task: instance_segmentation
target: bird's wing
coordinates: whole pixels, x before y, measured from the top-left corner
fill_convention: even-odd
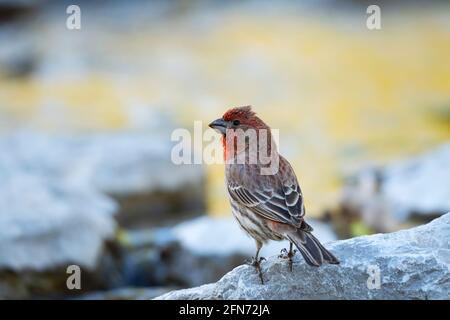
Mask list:
[[[304,207],[302,195],[299,185],[290,179],[284,183],[278,179],[276,186],[269,186],[265,183],[264,187],[256,185],[250,189],[249,185],[245,187],[240,184],[231,182],[228,183],[228,191],[232,199],[267,219],[300,227],[304,213]]]

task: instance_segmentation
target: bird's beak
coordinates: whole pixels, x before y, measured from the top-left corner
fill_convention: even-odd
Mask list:
[[[220,119],[215,120],[209,124],[209,127],[216,130],[222,134],[225,134],[226,132],[227,124],[222,118],[218,118]]]

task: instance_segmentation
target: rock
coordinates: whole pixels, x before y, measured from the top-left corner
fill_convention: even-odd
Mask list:
[[[95,273],[102,253],[104,242],[114,236],[116,225],[113,215],[117,212],[117,206],[114,201],[87,183],[68,183],[63,177],[45,170],[44,163],[38,162],[39,156],[28,158],[19,153],[19,148],[15,148],[14,143],[1,140],[0,145],[0,164],[0,298],[26,298],[30,296],[52,294],[67,291],[66,282],[67,276],[66,269],[69,264],[78,264],[86,273]]]
[[[261,285],[253,267],[244,265],[236,268],[227,274],[218,282],[191,289],[174,291],[161,296],[155,299],[317,299],[450,299],[450,212],[428,224],[407,230],[392,233],[358,237],[334,242],[325,245],[341,260],[341,265],[325,265],[319,268],[309,267],[299,255],[295,256],[293,272],[289,272],[287,262],[273,256],[263,263],[262,268],[266,284]]]
[[[113,215],[118,208],[114,202],[88,185],[70,185],[49,177],[34,175],[31,167],[19,171],[5,169],[5,163],[13,159],[8,159],[9,153],[1,153],[0,159],[0,269],[9,269],[17,271],[26,270],[42,271],[55,266],[72,263],[91,269],[95,268],[104,240],[113,236],[115,231],[115,223]]]
[[[168,292],[171,288],[158,287],[153,288],[123,288],[106,291],[93,292],[76,298],[76,299],[87,300],[147,300],[152,299],[160,295]]]
[[[254,241],[242,232],[232,217],[218,218],[206,216],[187,221],[170,228],[159,228],[151,230],[132,230],[120,232],[120,255],[122,275],[122,285],[145,287],[152,286],[165,286],[190,287],[218,280],[229,270],[241,264],[255,254],[255,246]],[[316,235],[323,241],[336,240],[335,236],[327,226],[312,219],[311,224],[315,227]],[[278,254],[282,248],[287,246],[286,242],[272,242],[263,248],[262,254]]]
[[[171,144],[161,137],[148,133],[136,132],[80,135],[72,134],[54,136],[49,134],[23,131],[0,138],[0,150],[9,150],[0,159],[0,169],[19,177],[23,174],[48,181],[56,180],[59,185],[81,186],[110,195],[118,202],[120,210],[116,216],[119,223],[122,227],[154,225],[169,220],[196,214],[204,211],[203,182],[203,172],[201,166],[175,166],[170,160]]]
[[[227,255],[239,253],[245,256],[250,257],[255,254],[255,242],[240,229],[237,222],[232,217],[216,218],[204,216],[179,224],[172,229],[175,237],[183,246],[192,252],[200,256],[217,255]],[[314,228],[314,234],[323,242],[327,242],[336,240],[336,236],[330,226],[313,219],[308,219],[308,223]],[[287,242],[279,242],[271,241],[262,248],[261,255],[271,255],[278,254],[282,248],[286,248]]]
[[[120,237],[123,284],[142,287],[149,286],[174,286],[183,288],[202,284],[207,282],[216,281],[228,271],[241,263],[245,258],[241,253],[233,251],[223,254],[213,254],[201,255],[184,246],[175,233],[173,228],[164,228],[149,230],[129,230],[122,233]]]
[[[184,213],[181,209],[202,207],[203,195],[200,191],[202,187],[202,172],[200,167],[172,166],[170,160],[170,145],[153,139],[151,135],[135,132],[127,133],[84,135],[69,134],[56,136],[47,134],[23,131],[0,137],[0,289],[0,298],[21,298],[35,295],[44,296],[48,294],[67,294],[65,283],[67,276],[66,267],[71,264],[78,264],[89,281],[82,288],[107,289],[116,285],[120,281],[106,276],[106,269],[115,271],[114,258],[108,258],[104,248],[105,241],[115,238],[116,228],[115,216],[119,215],[119,221],[135,222],[133,214],[144,216],[146,224],[158,224],[178,218]],[[175,194],[181,197],[176,201],[170,197]],[[166,201],[152,202],[155,197]],[[128,201],[130,205],[123,207],[119,206]],[[153,197],[143,197],[154,193]],[[169,216],[165,221],[162,215]]]
[[[408,221],[415,220],[424,223],[450,211],[450,152],[450,144],[446,144],[427,154],[395,163],[384,167],[364,170],[355,176],[344,188],[341,203],[342,210],[348,215],[361,217],[364,224],[379,232],[391,232],[403,227]]]

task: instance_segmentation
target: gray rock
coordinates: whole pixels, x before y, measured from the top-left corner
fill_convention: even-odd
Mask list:
[[[294,272],[289,272],[287,262],[275,257],[269,258],[262,266],[265,282],[262,286],[253,267],[239,266],[227,274],[218,282],[191,289],[174,291],[161,296],[155,299],[450,299],[450,212],[426,225],[393,233],[364,236],[332,243],[326,245],[341,261],[341,265],[325,265],[319,268],[309,267],[299,255],[295,255]],[[379,286],[376,274],[379,274]]]
[[[227,271],[239,265],[248,257],[235,247],[227,251],[222,250],[218,252],[200,252],[185,245],[175,231],[176,228],[159,228],[151,230],[132,230],[121,232],[120,241],[120,262],[122,273],[122,285],[127,285],[143,287],[154,286],[171,286],[179,288],[183,288],[200,285],[205,283],[219,280]],[[203,241],[218,235],[213,234],[203,234]]]
[[[254,240],[246,235],[239,227],[238,223],[231,217],[215,218],[208,216],[204,216],[180,223],[171,230],[175,238],[188,250],[199,256],[224,255],[240,254],[244,256],[251,257],[255,252],[255,244]],[[314,228],[314,234],[323,242],[329,242],[337,239],[335,234],[329,225],[313,219],[308,219],[308,223]],[[271,255],[278,254],[282,248],[286,248],[287,242],[278,242],[272,241],[262,247],[261,255]]]
[[[132,132],[125,132],[102,134],[80,134],[54,135],[28,131],[21,131],[0,138],[0,150],[8,150],[9,155],[3,155],[0,164],[0,169],[14,170],[14,174],[26,173],[49,178],[59,178],[70,184],[90,184],[98,190],[107,193],[129,195],[156,189],[174,190],[185,184],[197,183],[203,179],[201,166],[175,166],[170,159],[172,144],[166,142],[170,135],[168,134],[163,137],[156,137],[152,133]]]
[[[45,287],[65,288],[65,268],[70,264],[77,264],[94,277],[92,283],[97,283],[98,278],[104,278],[103,271],[98,269],[105,253],[104,246],[106,240],[115,238],[117,219],[133,220],[133,214],[141,214],[150,225],[153,221],[162,222],[164,214],[172,218],[179,217],[180,210],[173,210],[177,215],[167,213],[167,209],[187,206],[182,195],[196,203],[203,202],[202,185],[202,171],[200,167],[174,166],[170,161],[170,144],[161,139],[139,132],[82,135],[72,134],[55,135],[23,131],[0,137],[0,297],[7,297],[10,293],[17,297],[27,297],[30,288],[45,296]],[[179,195],[177,206],[171,205],[173,195]],[[30,276],[30,281],[22,281],[24,272]],[[47,281],[41,281],[44,271]],[[158,211],[152,216],[152,210],[156,207]],[[163,199],[158,202],[152,202],[154,198]],[[157,193],[153,198],[148,196],[153,192]]]
[[[360,216],[366,225],[380,232],[388,232],[398,230],[408,221],[412,219],[427,222],[450,211],[450,152],[450,144],[446,144],[431,152],[417,157],[393,163],[384,167],[367,169],[358,174],[345,185],[341,202],[341,206],[347,214]]]
[[[113,216],[117,208],[114,202],[88,185],[80,186],[65,184],[58,180],[33,174],[31,169],[22,171],[4,170],[5,154],[1,154],[0,160],[0,269],[10,269],[15,271],[28,270],[42,271],[49,268],[70,263],[74,263],[89,269],[93,269],[101,252],[104,240],[113,236],[115,229],[115,222]]]
[[[180,223],[174,227],[167,227],[143,230],[134,230],[122,231],[119,237],[120,262],[122,273],[122,285],[135,286],[175,286],[183,288],[195,286],[219,280],[226,272],[241,264],[255,254],[255,243],[239,227],[232,217],[217,218],[208,216],[204,216]],[[315,235],[325,242],[337,239],[328,226],[315,220],[308,220],[315,229]],[[272,242],[262,248],[262,256],[279,254],[280,250],[287,247],[287,242]]]
[[[76,298],[76,299],[87,300],[148,300],[156,297],[169,291],[171,289],[162,287],[148,288],[138,288],[128,287],[126,288],[121,288],[107,291],[103,291],[93,292]]]

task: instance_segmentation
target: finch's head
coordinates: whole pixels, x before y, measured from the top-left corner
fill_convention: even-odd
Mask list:
[[[244,131],[251,129],[269,129],[269,127],[252,111],[251,106],[244,106],[242,107],[237,107],[230,109],[220,118],[210,123],[209,126],[214,129],[221,133],[222,135],[226,135],[226,130],[236,130],[240,129]]]

